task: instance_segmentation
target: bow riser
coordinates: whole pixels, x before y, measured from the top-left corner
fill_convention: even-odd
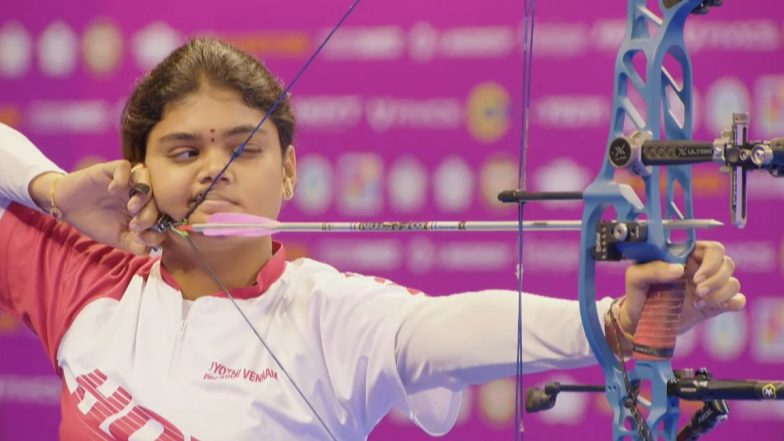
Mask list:
[[[607,398],[614,413],[613,441],[646,439],[645,428],[636,428],[632,411],[626,405],[628,397],[628,382],[650,385],[651,395],[645,423],[654,439],[675,440],[677,421],[680,413],[677,399],[667,396],[667,384],[674,376],[669,356],[653,360],[638,360],[633,369],[626,373],[608,344],[596,309],[596,258],[597,228],[605,212],[612,208],[616,219],[630,221],[646,219],[650,224],[644,241],[616,244],[625,258],[641,262],[660,260],[683,263],[693,248],[696,238],[694,231],[690,231],[684,243],[672,243],[669,233],[662,228],[662,197],[659,185],[660,167],[648,167],[641,172],[645,188],[645,205],[629,186],[614,182],[616,168],[611,164],[608,154],[597,178],[584,192],[583,230],[581,244],[579,301],[584,328],[590,345],[605,374]],[[647,8],[645,0],[628,0],[627,30],[616,60],[612,121],[609,141],[623,135],[628,122],[655,139],[692,139],[692,68],[684,42],[683,31],[687,17],[703,3],[699,0],[683,1],[669,7],[661,5],[663,16],[660,20]],[[691,166],[668,166],[665,211],[666,219],[677,217],[693,218],[691,182]],[[678,64],[683,77],[680,86],[665,67],[665,60]],[[645,76],[640,75],[635,64],[642,54],[645,60]],[[645,111],[642,117],[632,98],[635,94],[641,97]],[[678,100],[683,109],[683,120],[679,121],[675,109]],[[646,304],[641,321],[658,322],[645,317],[652,309]],[[681,208],[675,204],[679,186],[683,194]],[[658,27],[657,32],[651,33],[649,27]]]

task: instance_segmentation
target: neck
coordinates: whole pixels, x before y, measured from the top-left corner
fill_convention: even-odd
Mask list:
[[[270,236],[257,239],[224,237],[210,238],[199,235],[191,235],[192,239],[203,256],[204,260],[224,286],[229,289],[248,287],[256,284],[259,271],[272,255],[272,242]],[[192,300],[221,291],[221,287],[213,278],[210,273],[185,239],[170,232],[165,243],[161,261],[163,265],[179,284],[184,298]]]

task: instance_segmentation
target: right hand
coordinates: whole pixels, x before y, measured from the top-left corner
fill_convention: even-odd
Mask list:
[[[128,250],[136,254],[147,254],[152,247],[159,247],[165,236],[150,229],[157,221],[160,215],[152,195],[149,173],[143,165],[137,166],[132,170],[129,161],[120,160],[97,164],[69,174],[45,173],[35,178],[30,185],[30,194],[39,206],[46,211],[50,209],[49,195],[52,183],[56,180],[54,199],[56,206],[62,211],[64,220],[89,237],[111,246]],[[131,198],[129,194],[135,184],[145,184],[149,190],[145,193],[136,192]]]

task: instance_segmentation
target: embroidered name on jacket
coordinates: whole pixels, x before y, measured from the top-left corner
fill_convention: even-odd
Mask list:
[[[210,369],[203,375],[203,380],[230,380],[243,379],[255,383],[260,383],[270,379],[278,380],[278,376],[277,372],[269,368],[259,371],[243,368],[234,368],[226,366],[218,362],[212,362]]]

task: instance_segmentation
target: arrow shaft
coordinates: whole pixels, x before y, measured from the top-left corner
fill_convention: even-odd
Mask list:
[[[384,221],[370,222],[289,222],[261,223],[219,223],[195,224],[190,226],[191,231],[199,232],[234,229],[238,230],[259,229],[280,232],[383,232],[398,231],[402,232],[425,231],[442,231],[511,232],[518,231],[518,221]],[[543,220],[522,222],[524,231],[580,231],[582,227],[582,222],[575,220]],[[663,220],[663,226],[667,229],[700,229],[721,226],[720,222],[709,219],[686,219],[682,220]]]

